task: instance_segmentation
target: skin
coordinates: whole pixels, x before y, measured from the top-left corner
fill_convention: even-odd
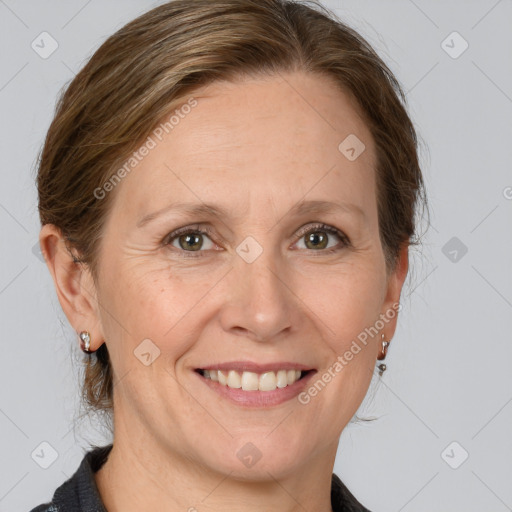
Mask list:
[[[350,99],[324,77],[296,72],[273,77],[214,83],[193,93],[199,104],[115,188],[115,198],[102,241],[98,284],[87,270],[74,265],[55,226],[43,226],[40,239],[62,308],[76,331],[87,330],[92,334],[92,351],[106,341],[114,369],[114,447],[106,464],[94,475],[103,500],[109,512],[142,510],[181,511],[290,511],[302,510],[331,511],[330,495],[331,479],[340,434],[357,410],[369,387],[381,346],[379,332],[306,406],[295,399],[265,409],[243,408],[214,393],[194,373],[193,369],[233,360],[300,362],[317,369],[319,378],[367,327],[398,302],[408,267],[408,247],[404,245],[396,271],[388,276],[379,236],[375,181],[375,150],[371,135]],[[171,212],[138,229],[139,218],[178,201],[216,203],[229,210],[233,217],[181,216]],[[291,208],[302,199],[356,204],[365,215],[339,212],[291,215]],[[210,225],[214,235],[202,235],[201,258],[177,238],[167,248],[162,242],[174,229]],[[348,247],[334,234],[319,248],[294,234],[302,227],[312,226],[314,234],[317,221],[337,228],[351,239]],[[367,148],[355,161],[349,161],[337,147],[350,134],[356,134]],[[132,352],[147,337],[160,349],[160,355],[147,367]],[[264,252],[249,264],[235,250],[248,235],[257,240]],[[240,462],[236,452],[250,441],[263,456],[250,468]],[[397,315],[382,330],[387,341],[394,337]]]

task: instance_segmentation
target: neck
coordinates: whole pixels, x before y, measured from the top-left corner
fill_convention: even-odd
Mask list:
[[[264,471],[260,479],[243,479],[230,477],[231,472],[223,473],[190,458],[186,458],[172,450],[167,451],[156,444],[149,434],[134,433],[124,429],[118,422],[115,426],[113,447],[106,462],[94,475],[103,503],[109,512],[128,512],[144,510],[158,510],[162,512],[197,512],[201,510],[219,511],[232,510],[243,512],[262,510],[269,512],[292,512],[310,510],[321,512],[332,512],[330,495],[332,474],[337,445],[309,460],[292,472],[276,475]],[[133,438],[141,441],[132,442]]]

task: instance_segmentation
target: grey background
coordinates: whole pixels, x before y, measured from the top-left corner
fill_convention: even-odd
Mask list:
[[[359,414],[380,418],[367,425],[350,424],[343,433],[334,470],[368,508],[375,511],[512,511],[512,269],[512,68],[512,1],[502,0],[431,2],[418,0],[356,1],[323,2],[367,38],[393,70],[407,92],[410,114],[424,143],[421,155],[433,216],[421,249],[411,250],[411,270],[402,293],[403,312],[386,360],[388,369],[380,381],[376,375]],[[35,251],[39,229],[35,184],[35,161],[51,119],[58,93],[105,38],[133,18],[161,2],[138,1],[30,1],[0,0],[1,73],[0,78],[1,134],[0,228],[2,232],[0,282],[2,360],[0,376],[0,440],[1,446],[0,511],[27,510],[51,497],[56,487],[73,474],[89,444],[110,441],[96,421],[77,421],[81,355],[75,334],[61,310],[49,272]],[[45,60],[30,47],[33,40],[45,30],[58,42],[58,49]],[[57,451],[57,458],[46,470],[39,466],[46,461],[30,456],[45,441]],[[441,44],[455,30],[470,44],[466,51],[455,59],[444,50],[459,52],[463,40],[452,38]],[[464,450],[470,455],[462,464]]]

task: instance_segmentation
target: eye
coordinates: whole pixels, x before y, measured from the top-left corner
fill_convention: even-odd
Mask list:
[[[305,236],[305,249],[310,251],[330,254],[351,245],[349,238],[342,232],[336,228],[328,225],[320,223],[312,226],[307,226],[295,233],[295,237],[301,241]],[[205,256],[203,249],[212,249],[214,245],[210,237],[213,235],[213,230],[208,227],[201,228],[198,225],[194,226],[189,226],[177,229],[166,236],[162,243],[165,246],[171,246],[183,253],[187,253],[187,257],[200,257]],[[338,238],[342,242],[328,248],[328,243],[332,235]],[[205,246],[204,239],[209,239]]]
[[[307,226],[306,228],[299,230],[296,234],[300,241],[305,240],[305,248],[311,250],[318,252],[331,253],[339,250],[350,245],[350,241],[346,235],[336,228],[325,224],[318,224],[313,226]],[[329,247],[328,244],[331,235],[335,235],[343,243],[339,248],[339,244]]]
[[[204,247],[203,239],[210,237],[206,235],[211,235],[211,229],[207,227],[202,229],[189,227],[185,227],[174,231],[166,237],[163,243],[165,245],[169,245],[177,249],[182,250],[188,253],[201,252],[200,249],[211,249],[213,245],[212,241]],[[188,254],[193,257],[202,256],[202,254]]]

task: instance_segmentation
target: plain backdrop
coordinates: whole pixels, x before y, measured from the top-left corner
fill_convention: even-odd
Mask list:
[[[392,69],[407,92],[410,113],[422,141],[420,153],[432,214],[421,248],[410,250],[411,269],[402,294],[403,311],[386,360],[388,369],[380,380],[376,375],[358,414],[379,418],[368,424],[350,424],[343,432],[334,470],[362,503],[375,512],[421,511],[512,511],[512,236],[512,2],[508,0],[453,0],[442,2],[421,0],[325,1],[325,5],[365,36]],[[2,356],[0,376],[0,441],[1,445],[0,512],[25,511],[51,498],[56,487],[73,474],[90,444],[111,442],[97,421],[77,420],[81,359],[77,337],[61,310],[49,272],[38,251],[39,224],[35,183],[35,162],[50,123],[58,93],[109,35],[138,15],[161,3],[144,0],[110,0],[26,1],[0,0],[1,72],[0,76],[1,148],[0,226],[1,230],[0,303]],[[45,31],[59,46],[45,59],[31,45]],[[35,454],[45,452],[45,461]]]

